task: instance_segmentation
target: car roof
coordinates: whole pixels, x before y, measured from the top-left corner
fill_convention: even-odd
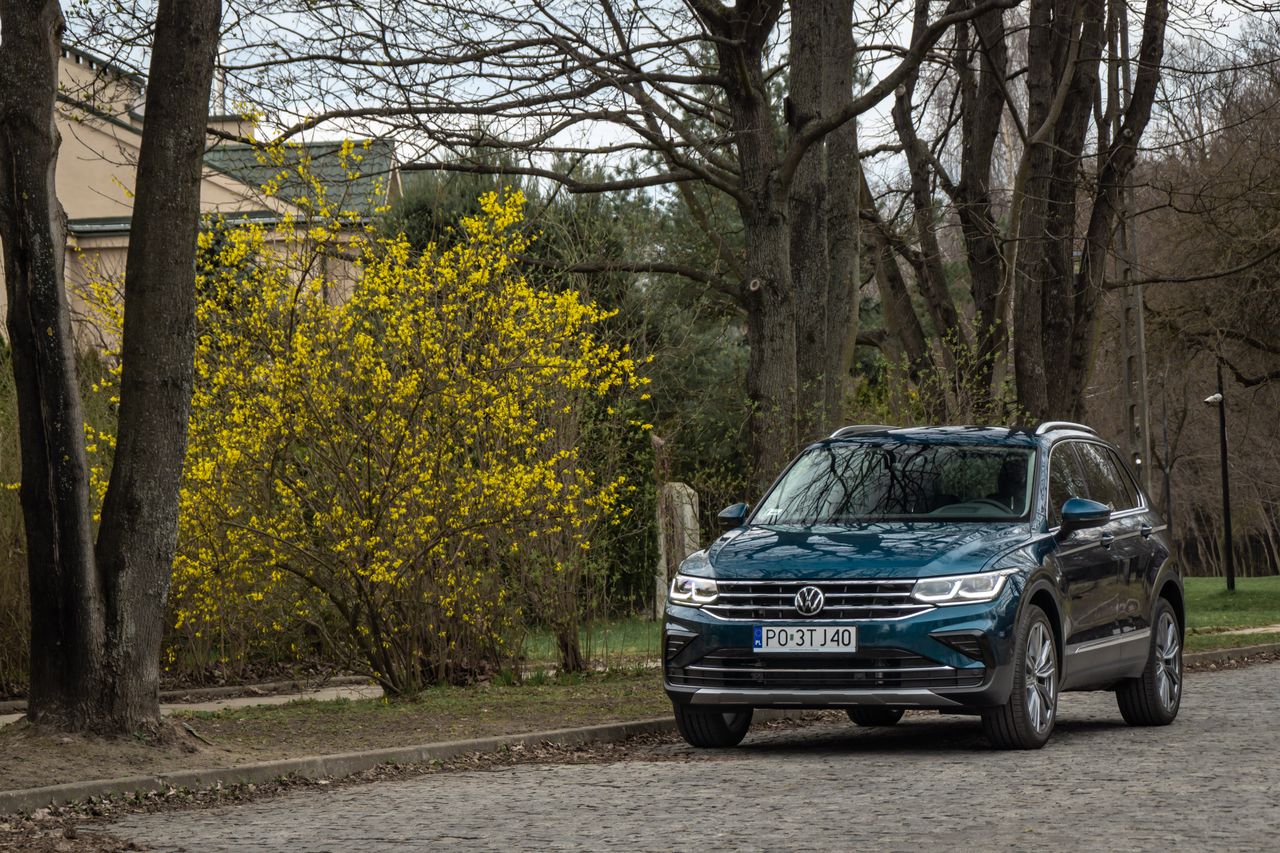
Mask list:
[[[1093,431],[1081,425],[1062,422],[1051,422],[1038,427],[976,426],[978,425],[897,427],[886,425],[853,425],[838,430],[823,441],[832,443],[881,442],[994,445],[1033,447],[1066,433],[1097,438]]]

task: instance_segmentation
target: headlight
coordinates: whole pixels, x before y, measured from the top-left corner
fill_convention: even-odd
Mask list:
[[[940,605],[960,604],[992,601],[1000,594],[1007,576],[1016,573],[1017,569],[1006,569],[998,571],[959,576],[931,578],[918,580],[913,588],[912,597],[919,602]]]
[[[677,574],[672,581],[669,593],[669,600],[675,603],[698,606],[714,602],[718,594],[717,583],[713,579]]]

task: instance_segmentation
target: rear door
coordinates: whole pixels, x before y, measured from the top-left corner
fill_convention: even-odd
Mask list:
[[[1080,673],[1111,660],[1103,650],[1115,627],[1117,618],[1118,580],[1117,566],[1112,549],[1114,532],[1108,527],[1075,531],[1059,539],[1054,553],[1066,587],[1064,630],[1065,661],[1068,676]],[[1049,464],[1049,510],[1051,527],[1061,526],[1061,506],[1071,497],[1092,498],[1077,441],[1065,441],[1052,446]]]
[[[1123,663],[1128,662],[1140,668],[1146,658],[1150,626],[1151,582],[1159,544],[1152,536],[1158,519],[1147,506],[1135,480],[1116,452],[1110,448],[1101,448],[1110,464],[1110,468],[1121,492],[1113,519],[1117,525],[1116,539],[1113,545],[1119,566],[1118,595],[1118,631],[1122,641],[1118,646]]]

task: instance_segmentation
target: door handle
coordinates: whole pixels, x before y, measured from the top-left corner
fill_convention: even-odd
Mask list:
[[[1139,529],[1140,535],[1144,538],[1149,538],[1153,531],[1153,527],[1149,524],[1143,523]]]
[[[1099,541],[1102,547],[1109,549],[1114,541],[1115,537],[1112,533],[1103,533]]]

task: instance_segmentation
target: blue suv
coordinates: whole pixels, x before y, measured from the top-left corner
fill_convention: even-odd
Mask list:
[[[1136,726],[1172,723],[1181,701],[1184,618],[1182,579],[1171,560],[1164,526],[1114,447],[1078,423],[1048,422],[1034,428],[849,426],[805,449],[779,477],[753,512],[741,503],[719,513],[728,532],[683,562],[669,589],[664,628],[664,683],[681,735],[695,747],[733,747],[746,735],[754,708],[843,708],[859,726],[893,726],[909,707],[980,715],[987,738],[999,748],[1040,748],[1053,731],[1059,696],[1063,690],[1113,690],[1124,720]]]

